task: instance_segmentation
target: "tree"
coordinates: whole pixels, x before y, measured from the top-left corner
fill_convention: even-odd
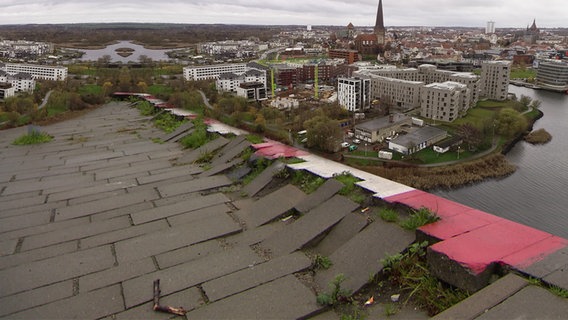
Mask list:
[[[112,59],[110,55],[104,55],[97,60],[97,65],[100,67],[108,66],[110,63]]]
[[[148,88],[148,86],[145,81],[141,81],[137,83],[138,90],[143,93],[147,92]]]
[[[510,108],[505,108],[499,112],[496,118],[496,132],[501,135],[510,138],[526,130],[527,122],[525,118],[518,112]]]
[[[317,148],[323,151],[334,152],[338,149],[342,134],[341,129],[337,120],[332,120],[324,115],[322,116],[317,116],[304,122],[304,127],[307,131],[306,137],[307,139],[307,146],[311,148]]]
[[[132,82],[132,79],[129,68],[125,66],[121,68],[121,69],[118,76],[118,83],[120,90],[125,91],[130,91]]]
[[[533,100],[529,97],[525,95],[521,95],[521,99],[520,97],[519,102],[526,108],[528,108],[532,101]]]
[[[468,144],[469,149],[475,149],[481,144],[483,140],[483,136],[480,130],[476,127],[469,123],[465,123],[457,128],[458,134],[462,137],[464,142]]]

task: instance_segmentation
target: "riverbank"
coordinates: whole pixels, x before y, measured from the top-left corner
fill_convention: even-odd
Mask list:
[[[494,153],[480,159],[475,160],[448,166],[430,168],[414,167],[397,167],[375,166],[353,166],[356,168],[421,190],[446,189],[452,189],[481,182],[487,179],[496,179],[508,176],[515,172],[516,167],[507,160],[503,154],[498,153]]]

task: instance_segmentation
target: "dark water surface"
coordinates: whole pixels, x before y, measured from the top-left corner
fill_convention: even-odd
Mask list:
[[[541,108],[545,116],[535,123],[534,129],[544,128],[554,137],[548,144],[535,146],[521,141],[507,154],[507,158],[518,167],[517,171],[511,176],[498,180],[492,180],[479,184],[450,191],[437,191],[433,193],[448,199],[560,236],[568,239],[568,95],[520,87],[510,86],[509,91],[516,94],[519,99],[522,94],[542,101]]]

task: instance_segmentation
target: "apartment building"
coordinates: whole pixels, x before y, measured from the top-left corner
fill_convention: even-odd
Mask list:
[[[0,81],[0,100],[4,100],[4,99],[15,95],[15,88],[9,83],[4,82]]]
[[[251,68],[242,74],[230,73],[224,73],[218,76],[216,83],[216,87],[218,91],[235,93],[239,96],[245,97],[249,100],[265,100],[267,97],[267,78],[265,70],[259,70]]]
[[[509,72],[510,62],[488,62],[480,77],[468,72],[457,72],[445,70],[439,70],[436,66],[424,64],[416,68],[369,68],[354,72],[355,76],[371,79],[370,96],[370,101],[377,99],[393,108],[403,111],[420,108],[422,117],[444,121],[453,121],[466,113],[469,108],[474,107],[482,96],[497,100],[505,100],[508,94]],[[338,97],[351,98],[353,89],[347,85],[338,83]],[[343,106],[348,109],[348,104],[344,101]],[[349,83],[345,79],[343,83]]]
[[[4,64],[0,63],[0,69],[12,75],[20,73],[26,73],[31,75],[34,80],[40,79],[45,80],[59,81],[63,81],[67,79],[68,73],[68,67],[54,66],[35,65],[29,64],[7,63]]]
[[[213,79],[217,79],[222,74],[230,73],[239,74],[244,74],[247,70],[247,66],[243,62],[238,64],[224,64],[214,65],[196,66],[184,67],[183,70],[184,79],[190,81],[192,80],[195,81]]]
[[[31,74],[25,73],[10,74],[4,71],[0,70],[0,83],[9,84],[11,88],[15,92],[32,92],[35,88],[36,83]],[[9,93],[11,91],[5,91]],[[8,95],[11,96],[14,94],[10,94],[12,95]],[[5,97],[8,97],[6,94]]]
[[[481,80],[481,94],[485,97],[494,100],[502,101],[507,99],[510,74],[511,62],[507,61],[490,61],[482,63]]]
[[[344,59],[347,64],[352,64],[359,61],[359,54],[357,50],[341,49],[329,49],[328,54],[329,58],[334,59]]]
[[[360,112],[370,108],[371,98],[370,100],[371,89],[371,83],[370,79],[360,78],[338,78],[338,101],[340,106],[351,112]]]
[[[371,78],[371,100],[380,100],[394,108],[405,111],[420,107],[420,95],[421,89],[425,82],[417,81],[402,80],[374,75]]]
[[[563,92],[568,92],[568,63],[561,60],[556,60],[549,59],[545,60],[539,60],[538,65],[536,80],[536,84],[543,88],[549,90]]]
[[[469,90],[465,84],[448,81],[441,83],[433,83],[423,86],[421,92],[421,115],[427,118],[449,122],[452,122],[464,114],[469,107],[470,103],[469,101],[470,97]]]

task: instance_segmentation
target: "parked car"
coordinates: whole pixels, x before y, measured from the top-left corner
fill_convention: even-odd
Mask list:
[[[361,142],[361,140],[359,139],[355,139],[354,138],[353,143],[358,144],[362,143]]]
[[[351,145],[347,142],[342,142],[341,145],[342,148],[347,148]]]

